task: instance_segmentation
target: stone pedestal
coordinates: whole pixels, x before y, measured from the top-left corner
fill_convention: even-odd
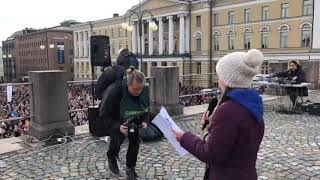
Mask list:
[[[177,67],[165,66],[163,67],[151,67],[151,77],[154,77],[154,88],[151,89],[151,93],[154,98],[155,102],[151,104],[151,111],[157,114],[163,105],[171,116],[183,114],[183,108],[179,103],[179,68]]]
[[[68,76],[66,72],[62,71],[29,71],[30,82],[32,83],[31,100],[31,115],[33,115],[31,119],[30,128],[30,135],[31,135],[40,140],[46,139],[53,135],[57,135],[61,134],[74,135],[75,130],[74,125],[69,121],[68,104],[68,87],[67,82]]]
[[[315,61],[311,61],[309,62],[304,62],[302,63],[302,67],[305,72],[306,76],[306,81],[310,83],[311,83],[310,89],[316,89],[318,88],[319,72],[319,62]]]

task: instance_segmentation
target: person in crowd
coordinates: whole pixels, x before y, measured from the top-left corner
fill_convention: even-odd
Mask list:
[[[264,124],[263,113],[264,111],[262,99],[256,90],[250,88],[254,77],[259,71],[259,67],[262,63],[264,58],[260,51],[254,49],[247,52],[237,52],[231,53],[221,58],[217,63],[216,70],[219,80],[219,85],[223,94],[219,102],[210,119],[205,119],[209,117],[204,115],[205,120],[209,120],[208,134],[204,140],[198,136],[190,132],[173,131],[180,145],[200,160],[207,164],[204,179],[215,180],[257,180],[257,175],[256,166],[257,154],[264,135]]]

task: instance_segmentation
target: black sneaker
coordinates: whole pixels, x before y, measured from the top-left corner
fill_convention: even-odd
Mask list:
[[[137,180],[137,176],[138,178],[136,171],[135,173],[135,168],[127,168],[126,170],[127,180]]]
[[[119,174],[119,170],[117,162],[118,161],[114,158],[108,158],[108,160],[109,170],[114,174],[118,175]]]

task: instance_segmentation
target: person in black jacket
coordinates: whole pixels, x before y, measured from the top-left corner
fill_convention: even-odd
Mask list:
[[[285,77],[286,79],[291,81],[291,83],[296,84],[300,84],[304,82],[306,82],[306,78],[305,73],[302,69],[301,65],[298,64],[297,61],[291,61],[289,64],[289,70],[283,72],[279,72],[271,75],[271,76],[280,77]],[[307,88],[306,87],[300,88],[293,87],[289,87],[285,89],[287,90],[287,92],[289,95],[293,105],[293,107],[295,107],[297,98],[297,96],[307,96],[308,94]]]
[[[107,67],[103,69],[103,73],[99,76],[96,87],[95,88],[95,95],[97,99],[101,100],[104,92],[106,88],[114,82],[117,81],[122,81],[124,76],[126,75],[126,70],[133,66],[136,69],[140,68],[139,67],[139,63],[133,53],[132,53],[127,49],[123,49],[118,56],[116,61],[116,65],[109,67]]]
[[[127,135],[129,141],[129,145],[126,157],[126,167],[127,165],[126,173],[129,179],[136,179],[137,175],[135,169],[139,148],[140,141],[139,134],[139,128],[146,128],[148,119],[149,107],[149,95],[148,88],[146,87],[143,73],[137,71],[133,68],[128,71],[127,79],[122,82],[123,83],[118,82],[111,84],[107,89],[109,94],[106,103],[105,113],[109,114],[110,116],[108,124],[110,125],[108,129],[110,132],[110,137],[111,139],[109,149],[107,153],[108,159],[108,163],[110,171],[115,174],[119,174],[119,170],[117,162],[117,158],[120,150],[120,147]]]

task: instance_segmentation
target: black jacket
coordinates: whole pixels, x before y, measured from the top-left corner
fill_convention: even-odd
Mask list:
[[[114,82],[117,81],[122,81],[122,80],[126,73],[125,67],[118,65],[114,65],[116,66],[108,67],[107,67],[98,79],[97,84],[95,88],[95,97],[101,100],[104,92],[106,88]]]
[[[280,77],[285,77],[289,79],[290,80],[292,80],[293,77],[297,76],[296,83],[299,83],[306,82],[306,79],[305,72],[303,71],[301,66],[298,66],[298,69],[294,71],[290,69],[286,71],[277,73],[273,76]]]

